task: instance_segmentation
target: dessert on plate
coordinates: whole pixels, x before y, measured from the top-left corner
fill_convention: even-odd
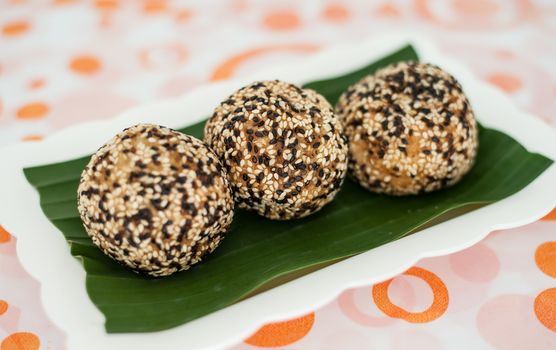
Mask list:
[[[410,195],[437,190],[457,183],[473,166],[478,146],[478,127],[470,104],[460,85],[453,76],[434,65],[415,62],[403,62],[383,68],[352,85],[342,94],[336,106],[336,112],[344,124],[344,130],[349,140],[349,170],[352,177],[364,187],[373,192],[394,195]]]
[[[336,117],[330,104],[317,92],[285,82],[276,80],[255,82],[238,90],[217,107],[205,127],[205,140],[220,158],[227,169],[237,207],[253,210],[259,214],[272,219],[284,220],[304,217],[317,211],[332,200],[339,190],[347,172],[347,144],[340,121]]]
[[[234,205],[225,170],[216,155],[200,140],[165,127],[147,124],[139,124],[124,130],[103,146],[95,153],[82,173],[78,190],[78,210],[86,230],[94,243],[110,257],[136,271],[140,271],[153,276],[163,276],[187,269],[217,247],[232,222]]]

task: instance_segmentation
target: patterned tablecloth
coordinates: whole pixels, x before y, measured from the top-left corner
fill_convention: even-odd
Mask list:
[[[178,96],[205,82],[228,78],[307,55],[327,46],[381,34],[393,28],[425,32],[443,49],[468,64],[480,77],[504,90],[517,104],[553,125],[556,120],[556,3],[552,0],[477,0],[313,1],[305,0],[257,1],[253,0],[203,1],[46,0],[42,1],[2,0],[0,7],[0,145],[22,142],[34,142],[63,127],[93,119],[110,118],[126,108],[154,99]],[[400,276],[380,284],[346,291],[330,304],[302,318],[268,325],[233,349],[252,349],[256,347],[282,347],[290,349],[438,349],[443,348],[556,349],[556,211],[543,220],[517,229],[495,232],[477,245],[456,254],[423,260]],[[64,349],[65,334],[50,323],[42,308],[39,296],[40,285],[22,269],[15,252],[16,240],[0,226],[0,350]],[[545,189],[556,196],[555,188]]]

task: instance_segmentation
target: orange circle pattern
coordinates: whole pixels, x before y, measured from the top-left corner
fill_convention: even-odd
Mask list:
[[[303,52],[308,53],[316,51],[318,47],[311,44],[280,44],[271,46],[257,48],[248,50],[237,55],[233,56],[222,63],[214,70],[210,79],[213,81],[222,80],[230,78],[238,67],[243,63],[251,59],[268,53],[277,52]]]
[[[417,267],[413,267],[403,273],[404,275],[408,275],[420,278],[429,285],[432,290],[434,298],[430,307],[422,312],[410,312],[401,308],[393,304],[389,298],[388,293],[388,288],[392,281],[392,279],[373,286],[372,294],[375,303],[380,310],[387,315],[393,318],[399,318],[411,323],[423,323],[430,322],[438,318],[444,314],[448,308],[449,300],[448,290],[440,278],[430,271]]]
[[[556,241],[550,241],[542,244],[538,247],[535,253],[535,261],[539,269],[543,272],[549,276],[556,278]]]
[[[114,10],[118,8],[119,6],[119,2],[116,0],[96,0],[95,3],[96,8],[100,10]]]
[[[71,60],[70,65],[71,70],[77,73],[86,75],[93,74],[100,70],[101,66],[101,63],[99,59],[93,56],[83,55],[84,56],[79,56]]]
[[[11,238],[11,236],[0,224],[0,244],[9,242]]]
[[[291,30],[295,29],[301,25],[301,21],[299,17],[295,12],[287,10],[277,11],[269,14],[265,17],[263,21],[263,25],[270,30],[279,31]]]
[[[495,73],[488,76],[488,81],[497,86],[508,93],[512,93],[520,89],[523,84],[521,80],[517,77],[508,73]]]
[[[401,10],[392,3],[383,3],[385,4],[379,6],[376,10],[376,13],[380,16],[385,17],[389,17],[393,18],[402,16],[401,15]]]
[[[78,0],[54,0],[52,1],[53,5],[68,5],[76,2]]]
[[[148,0],[144,2],[143,7],[143,11],[148,14],[157,14],[166,11],[168,6],[165,0]]]
[[[25,136],[20,140],[25,141],[39,141],[44,139],[44,136],[39,134],[30,134]]]
[[[40,346],[40,340],[35,334],[27,332],[17,332],[19,333],[14,333],[5,338],[1,343],[0,350],[38,350]]]
[[[552,210],[552,211],[542,218],[543,221],[552,221],[552,220],[556,221],[556,208]]]
[[[45,80],[41,78],[39,78],[32,80],[29,84],[29,88],[33,90],[37,90],[40,89],[45,86]]]
[[[2,315],[7,312],[8,308],[8,306],[9,306],[7,302],[3,300],[0,300],[0,315]]]
[[[545,290],[538,295],[535,299],[534,306],[534,310],[537,317],[540,322],[547,328],[555,332],[556,332],[556,288],[551,288]]]
[[[331,4],[327,6],[324,10],[323,15],[324,18],[332,22],[343,22],[349,20],[350,16],[350,13],[348,9],[343,5],[339,3],[335,3],[337,4]]]
[[[3,26],[2,31],[3,35],[8,36],[14,36],[22,34],[27,31],[30,27],[29,23],[28,23],[24,21],[16,21],[14,22],[10,22]]]
[[[25,105],[18,109],[16,114],[17,118],[27,120],[36,119],[40,118],[44,116],[48,113],[49,109],[48,105],[42,102],[34,102]]]
[[[257,332],[247,339],[245,341],[247,344],[260,347],[278,347],[288,345],[300,340],[308,334],[312,328],[314,323],[315,317],[315,313],[311,313],[305,316],[287,321],[268,324],[260,328]]]

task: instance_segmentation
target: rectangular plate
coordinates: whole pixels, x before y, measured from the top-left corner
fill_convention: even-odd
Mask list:
[[[60,232],[49,222],[40,209],[38,195],[24,177],[22,168],[68,160],[90,154],[113,135],[130,125],[140,122],[158,123],[177,128],[193,123],[210,114],[215,106],[237,88],[255,80],[278,79],[299,83],[326,78],[352,70],[410,43],[415,47],[422,61],[440,65],[455,76],[462,84],[481,123],[506,133],[534,152],[556,159],[556,132],[538,119],[519,111],[505,95],[478,80],[464,67],[437,51],[426,39],[414,35],[394,34],[331,49],[285,67],[276,67],[243,79],[204,86],[178,99],[160,101],[134,108],[111,120],[87,123],[65,129],[38,143],[17,144],[0,150],[3,167],[0,185],[0,223],[18,238],[18,255],[25,269],[42,283],[41,294],[46,311],[56,325],[67,333],[69,349],[150,349],[155,348],[182,349],[185,343],[188,349],[214,349],[232,345],[240,341],[266,322],[299,316],[328,302],[345,289],[381,281],[402,272],[421,258],[446,254],[463,249],[484,238],[490,231],[518,226],[534,221],[556,206],[556,197],[546,190],[556,188],[556,168],[554,164],[522,191],[506,199],[367,252],[322,269],[272,289],[212,314],[167,331],[138,334],[107,334],[104,330],[104,318],[88,297],[85,288],[85,273],[79,262],[70,255],[67,244]]]

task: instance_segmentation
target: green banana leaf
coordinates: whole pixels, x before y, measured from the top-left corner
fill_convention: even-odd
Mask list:
[[[350,180],[346,181],[336,199],[319,212],[304,219],[282,222],[268,220],[246,211],[237,210],[231,230],[219,248],[203,262],[186,271],[164,278],[150,278],[134,273],[111,260],[92,244],[81,223],[76,207],[76,191],[80,175],[89,157],[43,166],[24,169],[28,181],[39,191],[41,208],[47,217],[64,235],[71,247],[71,254],[81,261],[87,273],[86,286],[90,298],[106,317],[106,330],[111,333],[159,331],[183,324],[235,303],[264,287],[292,276],[363,252],[403,237],[427,225],[452,215],[500,200],[522,189],[546,169],[553,162],[542,155],[529,152],[512,138],[498,131],[480,127],[480,148],[476,164],[467,176],[454,187],[426,195],[398,198],[376,195],[366,191]],[[414,50],[409,46],[361,69],[337,78],[309,83],[304,86],[320,91],[333,105],[347,86],[379,68],[398,61],[419,59]],[[182,132],[201,138],[204,122],[182,129]]]

